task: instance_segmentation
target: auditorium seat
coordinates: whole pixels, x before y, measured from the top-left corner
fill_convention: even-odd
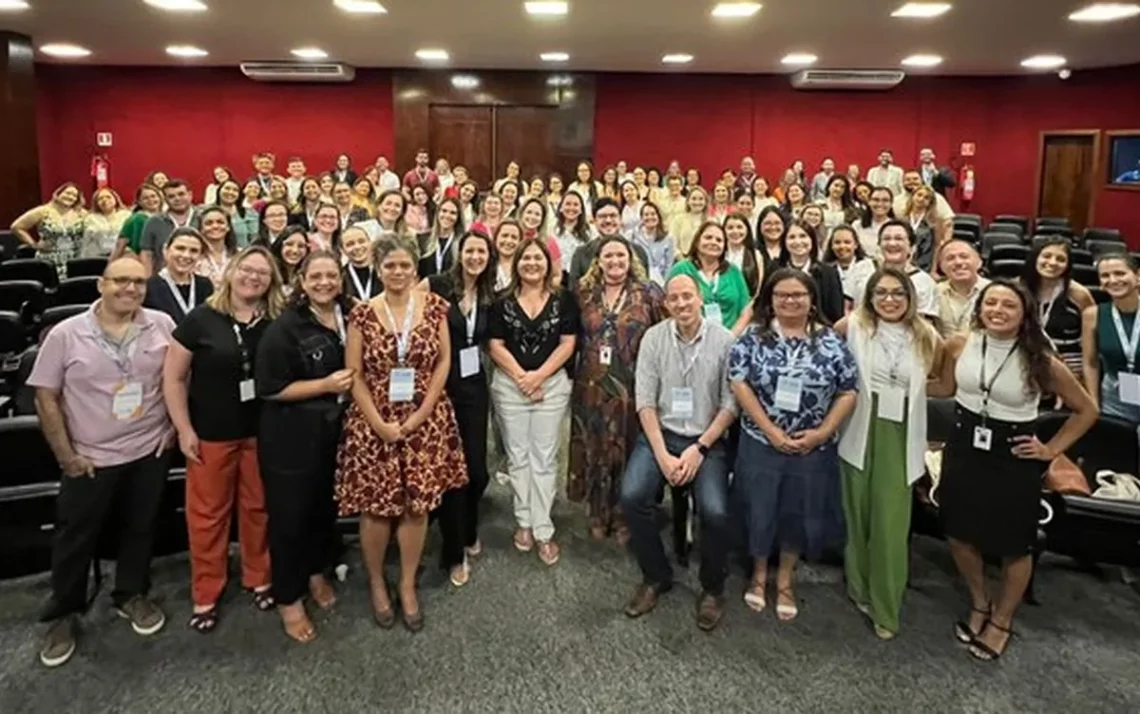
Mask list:
[[[21,280],[34,280],[40,283],[45,291],[52,291],[58,286],[59,278],[55,266],[46,261],[34,258],[20,258],[0,263],[0,281]]]
[[[37,256],[37,252],[35,248],[27,245],[20,245],[17,249],[16,254],[16,258],[21,259],[35,259]]]
[[[0,311],[14,312],[19,314],[26,330],[31,334],[31,330],[36,326],[45,306],[45,298],[43,285],[35,280],[20,279],[22,280],[6,280],[0,281]]]
[[[68,277],[61,281],[53,298],[53,304],[58,305],[90,305],[99,299],[98,284],[99,278],[90,276]]]
[[[1031,250],[1029,246],[1017,244],[1008,244],[1005,243],[992,246],[989,255],[989,261],[1008,260],[1019,260],[1023,261],[1027,260],[1030,254]]]
[[[22,244],[13,231],[7,230],[0,230],[0,262],[15,258],[19,248]]]
[[[1062,225],[1047,224],[1043,225],[1038,225],[1035,230],[1036,235],[1046,235],[1050,236],[1059,235],[1072,239],[1073,235],[1072,229],[1067,225]]]
[[[1127,246],[1121,242],[1112,240],[1094,239],[1086,239],[1082,244],[1084,248],[1090,252],[1094,259],[1099,258],[1101,255],[1127,253]]]
[[[1019,226],[1023,235],[1029,234],[1030,220],[1027,216],[1006,214],[1000,214],[994,217],[994,223],[1007,224],[1014,224]]]
[[[1086,287],[1099,287],[1100,283],[1096,270],[1093,266],[1087,265],[1073,264],[1071,274],[1072,280]]]
[[[21,416],[0,419],[0,450],[6,466],[0,470],[0,578],[10,578],[48,570],[50,566],[51,541],[55,525],[55,502],[59,487],[59,471],[55,458],[42,434],[37,416]]]
[[[1068,218],[1062,217],[1038,216],[1035,221],[1035,227],[1038,229],[1043,226],[1062,226],[1070,229],[1070,222]]]
[[[1020,245],[1022,241],[1020,236],[1010,233],[993,233],[987,232],[982,238],[981,247],[981,251],[983,259],[988,259],[990,252],[995,246],[1002,245]]]
[[[1016,235],[1020,238],[1024,238],[1026,234],[1025,228],[1015,223],[1004,223],[995,221],[986,228],[986,233],[1006,233]]]
[[[1106,228],[1090,227],[1085,230],[1082,237],[1083,242],[1095,241],[1114,241],[1118,243],[1124,244],[1125,242],[1119,230],[1112,228]]]
[[[1070,260],[1075,265],[1093,265],[1094,259],[1092,254],[1089,250],[1082,248],[1071,248],[1070,253]]]
[[[994,260],[989,263],[987,271],[990,278],[1018,279],[1023,273],[1025,264],[1024,259],[1005,259],[1003,260]]]
[[[954,222],[967,222],[976,224],[980,226],[982,223],[982,218],[980,214],[962,213],[957,213],[954,218]]]
[[[953,231],[953,239],[966,241],[976,246],[978,242],[979,234],[974,231],[956,227]]]
[[[69,278],[89,276],[98,277],[102,276],[107,264],[107,259],[100,257],[95,257],[91,258],[78,258],[67,261],[66,274]]]
[[[28,344],[27,333],[22,321],[17,313],[8,311],[0,311],[0,397],[14,398],[18,385],[18,376],[20,355]],[[0,414],[6,413],[13,405],[5,404],[0,410]],[[5,458],[0,453],[0,459]]]

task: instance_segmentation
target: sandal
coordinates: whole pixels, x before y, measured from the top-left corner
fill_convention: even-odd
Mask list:
[[[528,528],[518,528],[515,532],[513,538],[514,547],[521,552],[530,552],[534,546],[534,540],[532,531]]]
[[[313,641],[316,637],[316,631],[306,612],[302,616],[291,620],[282,617],[283,628],[288,637],[299,643],[306,644]]]
[[[785,622],[789,622],[795,619],[798,615],[798,607],[795,601],[794,593],[791,587],[786,588],[782,588],[778,590],[778,599],[776,608],[776,612],[779,620]],[[784,596],[793,601],[791,605],[779,602],[780,596]]]
[[[973,643],[980,634],[980,631],[976,632],[971,629],[968,620],[958,620],[954,626],[954,634],[956,639],[959,643],[968,645]],[[980,609],[971,605],[970,612],[982,614],[987,618],[983,621],[983,628],[992,613],[992,603],[987,603],[986,609]]]
[[[452,585],[457,588],[462,587],[468,583],[470,578],[470,568],[465,558],[462,563],[451,568],[449,578]]]
[[[466,555],[473,558],[480,556],[483,552],[483,546],[480,540],[476,539],[474,545],[465,548]]]
[[[215,605],[206,610],[201,612],[193,612],[189,621],[188,626],[200,634],[207,634],[211,632],[216,628],[219,618],[218,607]]]
[[[254,605],[259,611],[267,612],[273,609],[276,605],[275,601],[268,588],[264,590],[252,590],[251,593]]]
[[[323,610],[331,608],[337,601],[336,593],[332,586],[327,581],[322,578],[319,585],[315,587],[310,582],[310,594],[314,602]]]
[[[626,525],[622,524],[615,527],[614,532],[614,539],[617,544],[622,547],[627,547],[631,537],[629,529]]]
[[[766,607],[766,583],[753,582],[743,595],[743,599],[746,605],[753,611],[759,613],[764,611]]]
[[[553,566],[560,560],[560,549],[557,543],[552,540],[548,540],[539,543],[538,554],[541,561],[548,566]]]
[[[1004,653],[1008,648],[1010,642],[1017,633],[1010,629],[1005,628],[997,624],[988,618],[984,630],[991,627],[1006,634],[1007,638],[1000,651],[993,648],[976,638],[971,644],[969,650],[970,654],[976,659],[981,661],[990,662],[997,661]]]

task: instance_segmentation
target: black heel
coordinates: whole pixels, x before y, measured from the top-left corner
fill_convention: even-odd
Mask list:
[[[993,620],[988,620],[984,629],[992,627],[1006,634],[1007,638],[1005,643],[1002,647],[1001,651],[997,651],[988,645],[976,639],[971,645],[969,649],[971,656],[980,661],[990,662],[997,661],[1004,653],[1008,648],[1012,640],[1018,634],[1011,629],[1013,628],[1008,629],[996,624]]]
[[[967,618],[966,620],[959,620],[955,623],[954,630],[954,634],[956,639],[959,643],[968,645],[973,643],[981,631],[975,632],[971,629]],[[978,613],[986,615],[987,622],[992,613],[992,603],[988,603],[985,610],[971,606],[970,610],[974,613]],[[985,625],[983,622],[983,630]]]

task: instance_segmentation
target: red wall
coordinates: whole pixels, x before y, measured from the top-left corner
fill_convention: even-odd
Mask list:
[[[600,167],[620,160],[663,167],[674,158],[701,171],[706,182],[726,167],[738,168],[741,156],[754,155],[760,172],[774,182],[793,159],[803,159],[811,176],[824,155],[832,155],[843,171],[849,163],[858,163],[864,171],[876,160],[880,147],[890,147],[900,165],[914,166],[920,147],[934,148],[941,164],[955,160],[960,142],[976,142],[977,193],[968,210],[990,216],[999,213],[1035,214],[1039,140],[1041,130],[1080,129],[1140,129],[1140,67],[1076,73],[1066,82],[1053,75],[998,78],[911,77],[890,92],[809,92],[792,90],[786,77],[602,74],[597,81],[595,154]],[[1119,227],[1134,245],[1140,244],[1140,192],[1099,190],[1095,201],[1093,225]]]
[[[82,68],[38,65],[37,72],[39,150],[41,165],[41,183],[46,196],[62,181],[77,180],[89,187],[90,162],[94,152],[103,150],[111,161],[112,182],[126,201],[147,173],[158,168],[190,182],[199,198],[216,165],[228,165],[241,180],[252,174],[251,157],[257,151],[272,151],[278,156],[278,170],[283,173],[288,155],[299,154],[314,174],[331,168],[337,154],[347,151],[357,165],[370,164],[378,154],[392,155],[392,96],[390,76],[386,71],[359,71],[355,82],[344,85],[261,83],[244,78],[237,69],[139,68],[105,67]],[[112,132],[113,147],[101,150],[95,148],[96,132]]]

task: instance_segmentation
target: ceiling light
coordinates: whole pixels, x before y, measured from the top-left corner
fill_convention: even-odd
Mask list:
[[[891,14],[892,17],[901,18],[930,18],[939,16],[944,14],[950,10],[952,6],[950,3],[942,2],[908,2],[900,7]]]
[[[540,60],[547,62],[565,62],[569,60],[570,56],[568,53],[562,52],[547,52],[540,55]]]
[[[387,13],[386,8],[378,2],[374,0],[334,0],[334,5],[345,12],[363,14],[383,14]]]
[[[567,75],[553,75],[546,80],[547,86],[556,87],[561,87],[572,86],[573,82],[573,78]]]
[[[901,63],[903,66],[914,67],[932,67],[940,65],[944,59],[941,56],[928,54],[915,54],[903,59]]]
[[[51,43],[43,45],[39,48],[41,52],[50,56],[62,58],[81,58],[91,55],[91,51],[77,45],[65,43]]]
[[[791,53],[782,58],[781,62],[785,65],[796,65],[801,66],[814,64],[819,59],[816,55],[808,53]]]
[[[476,77],[471,75],[454,75],[451,79],[452,86],[458,89],[464,89],[468,90],[477,88],[480,84],[480,80]]]
[[[190,45],[172,45],[165,48],[168,55],[183,58],[198,58],[207,56],[209,54],[206,50]]]
[[[445,61],[449,60],[449,55],[446,50],[438,49],[421,49],[415,52],[415,56],[419,59],[425,61]]]
[[[667,54],[662,57],[662,62],[668,64],[685,64],[690,62],[694,59],[691,54],[681,53],[674,53],[670,54]]]
[[[746,18],[751,17],[758,13],[762,7],[761,3],[751,2],[722,2],[715,6],[712,12],[712,17],[725,18]]]
[[[1020,63],[1022,67],[1030,69],[1056,69],[1064,66],[1068,62],[1065,58],[1058,55],[1037,55],[1027,58]]]
[[[294,49],[290,52],[297,58],[308,60],[314,60],[327,59],[329,55],[322,49],[314,47],[305,47]]]
[[[568,2],[562,1],[532,1],[523,3],[527,14],[543,16],[563,16],[568,14]]]
[[[1107,22],[1130,18],[1140,15],[1140,4],[1132,3],[1095,3],[1069,14],[1068,19],[1077,22]]]
[[[0,0],[0,11],[14,11],[25,10],[29,8],[29,3],[25,0]]]
[[[200,0],[143,0],[147,4],[159,9],[170,11],[183,12],[199,12],[207,10],[205,3]]]

